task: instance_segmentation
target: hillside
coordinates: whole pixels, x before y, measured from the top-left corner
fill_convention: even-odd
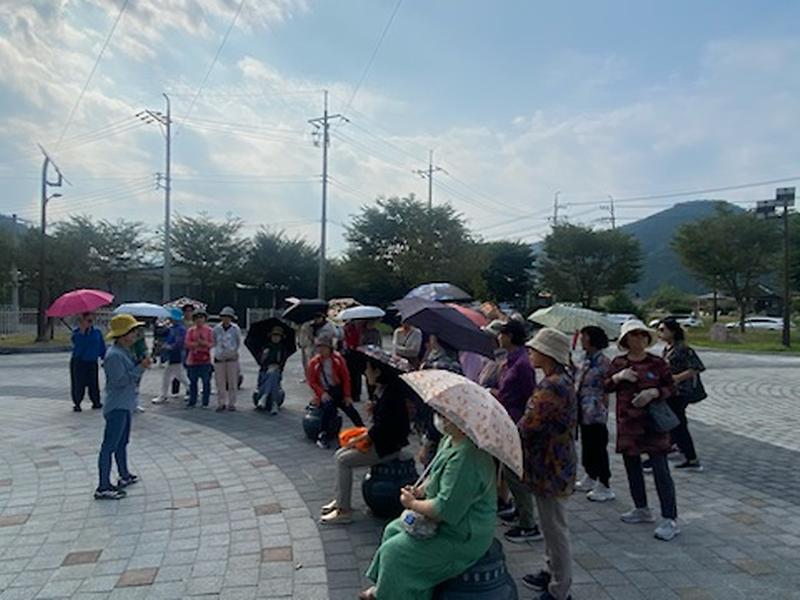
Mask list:
[[[640,240],[643,254],[643,270],[641,280],[631,288],[631,292],[645,299],[661,285],[666,284],[691,293],[703,293],[708,291],[704,285],[696,280],[682,265],[670,244],[677,229],[683,224],[704,218],[714,213],[717,202],[709,200],[700,200],[676,204],[668,209],[619,228]],[[732,206],[733,210],[742,210]]]

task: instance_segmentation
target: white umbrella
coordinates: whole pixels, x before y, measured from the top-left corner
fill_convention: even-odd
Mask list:
[[[164,319],[170,318],[170,311],[162,306],[145,302],[138,302],[136,303],[124,303],[114,309],[113,314],[129,314],[136,317]]]
[[[597,326],[604,330],[610,339],[614,339],[619,336],[620,326],[610,319],[598,312],[588,309],[560,304],[556,304],[547,308],[540,309],[531,314],[528,319],[543,326],[551,327],[567,334],[572,334],[588,326]]]
[[[343,321],[363,319],[379,319],[385,317],[385,312],[377,306],[356,306],[342,310],[337,316],[339,319]]]
[[[487,452],[508,466],[521,477],[523,470],[523,458],[521,442],[518,429],[506,410],[488,390],[464,377],[449,371],[433,369],[413,372],[400,376],[419,396],[422,400],[453,423],[473,441],[477,447]]]

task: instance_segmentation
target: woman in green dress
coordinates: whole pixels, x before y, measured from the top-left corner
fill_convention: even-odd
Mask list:
[[[462,573],[484,555],[492,542],[495,530],[496,508],[495,465],[491,456],[479,448],[457,427],[437,413],[434,418],[437,428],[444,434],[431,465],[427,479],[418,487],[407,486],[400,492],[403,506],[437,522],[438,526],[434,535],[425,539],[413,536],[405,530],[399,518],[389,523],[384,530],[382,541],[366,574],[376,585],[360,593],[361,600],[426,600],[432,597],[435,586]]]

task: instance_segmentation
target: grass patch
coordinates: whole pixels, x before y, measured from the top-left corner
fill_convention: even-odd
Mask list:
[[[744,334],[737,330],[732,333],[730,342],[722,342],[711,339],[710,334],[711,322],[700,328],[687,328],[687,341],[693,346],[732,351],[800,354],[800,332],[796,327],[792,327],[792,348],[787,348],[782,345],[782,332],[775,331],[747,330]]]
[[[13,348],[34,347],[39,348],[58,347],[69,346],[71,343],[71,334],[65,331],[61,332],[56,331],[53,339],[46,342],[37,343],[35,340],[36,335],[31,333],[20,333],[0,336],[0,347]]]

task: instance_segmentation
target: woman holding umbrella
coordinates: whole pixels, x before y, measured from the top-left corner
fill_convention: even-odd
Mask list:
[[[253,394],[253,401],[257,410],[269,410],[272,415],[276,415],[285,395],[281,386],[283,370],[288,359],[295,350],[294,332],[291,328],[277,319],[267,319],[253,324],[249,329],[244,345],[249,349],[260,366],[257,389]]]
[[[361,435],[352,439],[335,453],[337,473],[337,486],[334,500],[322,507],[321,523],[326,524],[346,524],[352,521],[351,497],[353,468],[371,466],[397,458],[402,448],[408,444],[409,422],[406,406],[407,387],[398,376],[411,370],[410,364],[404,359],[394,356],[374,345],[358,347],[357,351],[365,358],[365,373],[368,384],[375,387],[375,400],[370,404],[372,416],[372,426]]]
[[[488,391],[461,376],[449,372],[432,370],[410,373],[401,377],[420,397],[436,411],[436,426],[445,435],[421,485],[405,487],[401,493],[401,502],[407,511],[385,527],[382,540],[366,576],[376,584],[359,595],[362,600],[385,600],[430,599],[436,585],[460,574],[478,560],[491,545],[495,529],[496,489],[494,456],[520,473],[522,460],[518,434],[513,422]]]

